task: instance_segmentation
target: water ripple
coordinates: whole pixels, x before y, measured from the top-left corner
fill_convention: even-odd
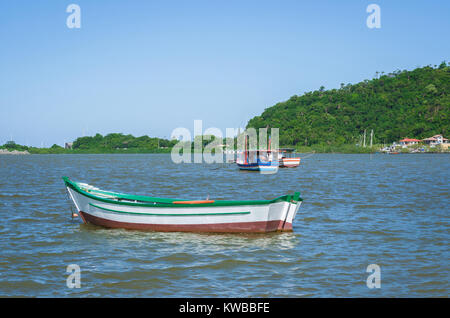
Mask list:
[[[348,297],[449,297],[449,238],[450,218],[448,214],[450,162],[447,155],[412,155],[395,157],[380,155],[316,155],[304,160],[298,169],[280,170],[277,174],[264,176],[252,173],[239,173],[234,165],[177,165],[172,163],[169,155],[34,155],[26,157],[10,156],[1,159],[0,172],[0,250],[0,296],[111,297]],[[304,202],[294,222],[294,232],[265,234],[227,234],[163,233],[105,229],[95,226],[82,224],[79,219],[72,220],[70,208],[61,179],[62,174],[110,190],[163,197],[233,199],[269,199],[294,191],[301,191]],[[379,264],[382,271],[382,289],[370,290],[366,286],[368,264]],[[68,264],[78,264],[81,269],[81,289],[71,289],[66,286]]]

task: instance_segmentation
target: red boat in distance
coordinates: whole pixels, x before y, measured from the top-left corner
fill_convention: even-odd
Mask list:
[[[294,157],[294,153],[295,149],[293,148],[280,148],[279,151],[279,167],[282,168],[287,168],[296,167],[300,165],[301,158],[299,157]]]

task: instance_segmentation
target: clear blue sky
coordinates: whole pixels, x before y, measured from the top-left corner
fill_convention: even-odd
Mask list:
[[[185,127],[193,131],[193,119],[202,119],[205,129],[212,126],[220,128],[245,126],[248,120],[276,103],[321,87],[338,88],[341,83],[354,83],[374,77],[376,71],[390,72],[399,69],[410,69],[449,60],[450,46],[450,1],[377,1],[244,1],[143,1],[44,0],[40,1],[0,1],[0,145],[12,136],[17,143],[39,146],[64,143],[84,134],[117,132],[164,137],[169,137],[175,127]],[[381,29],[369,29],[366,25],[366,7],[373,2],[381,7]],[[68,29],[66,8],[71,2],[81,6],[81,29]]]

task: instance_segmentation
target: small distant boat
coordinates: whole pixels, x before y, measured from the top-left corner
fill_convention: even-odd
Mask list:
[[[269,140],[269,146],[268,150],[248,150],[247,145],[247,136],[245,142],[245,147],[244,151],[240,152],[236,161],[237,165],[240,170],[255,171],[259,171],[263,173],[273,173],[277,172],[279,165],[278,157],[276,152],[271,151],[270,146],[270,137]]]
[[[274,154],[270,151],[247,151],[243,153],[244,159],[237,160],[236,163],[240,170],[254,171],[258,171],[263,172],[272,173],[277,171],[279,166],[279,160],[273,160]]]
[[[151,197],[125,194],[101,190],[88,184],[75,182],[66,177],[62,177],[70,197],[84,223],[89,223],[109,228],[118,228],[142,230],[188,232],[255,232],[292,231],[293,220],[302,202],[299,192],[279,197],[272,200],[245,200],[236,201],[214,200],[185,200]]]
[[[296,150],[293,148],[280,148],[279,151],[279,163],[280,161],[279,167],[281,168],[285,168],[296,167],[300,165],[301,158],[299,157],[294,157],[292,153]]]

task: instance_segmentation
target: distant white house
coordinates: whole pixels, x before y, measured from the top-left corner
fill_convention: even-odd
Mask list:
[[[436,146],[437,145],[443,145],[444,147],[448,147],[449,141],[449,139],[445,138],[441,135],[435,135],[432,137],[426,138],[422,140],[425,143],[432,147]]]

